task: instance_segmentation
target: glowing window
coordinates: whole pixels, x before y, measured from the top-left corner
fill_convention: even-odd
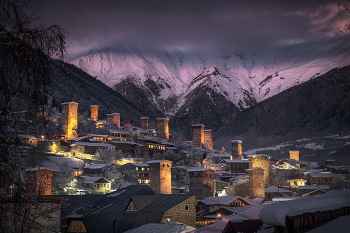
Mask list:
[[[85,226],[82,221],[72,221],[69,227],[68,232],[87,232]]]

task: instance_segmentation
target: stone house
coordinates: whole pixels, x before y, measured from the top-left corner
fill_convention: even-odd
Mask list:
[[[83,187],[92,189],[95,192],[101,194],[105,194],[110,192],[111,188],[111,182],[105,178],[103,177],[84,177],[82,184]]]
[[[132,185],[108,194],[95,196],[90,195],[77,197],[78,196],[68,196],[68,204],[62,212],[64,215],[61,224],[61,231],[66,232],[72,225],[72,231],[74,226],[78,226],[90,233],[107,232],[124,232],[149,223],[157,223],[176,222],[188,225],[189,226],[196,227],[196,207],[197,201],[194,195],[184,194],[161,194],[155,195],[148,185]]]

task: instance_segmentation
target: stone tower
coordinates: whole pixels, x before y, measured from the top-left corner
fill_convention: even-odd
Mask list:
[[[99,106],[97,105],[91,105],[91,118],[96,121],[98,120],[98,110]]]
[[[38,193],[38,195],[51,195],[51,181],[53,174],[53,170],[45,168],[36,168],[38,169],[28,170],[26,172],[26,176],[27,188],[29,189],[33,189],[32,191],[36,193]]]
[[[193,126],[192,124],[193,132],[193,140],[192,145],[196,147],[201,147],[202,149],[204,142],[204,127],[206,127],[202,124],[194,124]]]
[[[214,170],[207,168],[192,168],[187,170],[189,174],[190,179],[189,192],[191,194],[195,194],[197,199],[201,200],[209,196],[213,196],[213,184]]]
[[[171,194],[171,170],[172,162],[167,160],[153,160],[148,162],[149,171],[150,185],[151,189],[156,193],[154,194]]]
[[[108,124],[113,124],[113,114],[106,114],[106,118],[108,118],[106,120]]]
[[[264,169],[263,169],[259,167],[255,167],[247,170],[249,175],[249,197],[250,199],[254,199],[256,197],[265,197],[265,188],[264,173]]]
[[[291,159],[295,159],[293,160],[299,161],[299,151],[289,151],[289,158]]]
[[[241,147],[242,141],[240,140],[233,140],[231,141],[232,147],[232,159],[242,159],[242,145]]]
[[[148,129],[148,117],[141,117],[141,128],[146,129]]]
[[[168,125],[169,119],[167,118],[157,118],[157,136],[166,140],[169,141],[169,129]]]
[[[206,147],[209,147],[207,148],[213,150],[212,132],[212,130],[210,129],[206,129],[208,130],[204,130],[204,143]]]
[[[120,113],[113,113],[113,124],[118,128],[120,128]]]
[[[78,103],[72,102],[68,102],[66,103],[62,103],[61,126],[61,131],[66,137],[66,139],[72,138],[76,138],[77,136],[76,130],[77,130],[78,123],[77,119],[78,113]]]
[[[264,178],[265,186],[266,188],[269,184],[269,156],[265,155],[250,155],[249,157],[248,155],[249,164],[249,168],[253,168],[258,167],[264,169]]]

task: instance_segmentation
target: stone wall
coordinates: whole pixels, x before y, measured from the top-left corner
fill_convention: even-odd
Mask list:
[[[169,119],[167,118],[157,118],[157,136],[166,140],[169,141],[169,129],[168,125]]]
[[[113,113],[113,123],[116,127],[120,128],[120,113]]]
[[[289,151],[290,160],[291,159],[295,159],[293,160],[299,161],[299,151]],[[298,166],[300,167],[299,163]]]
[[[233,140],[231,141],[232,147],[232,158],[235,159],[242,159],[242,146],[241,148],[242,141],[240,140]]]
[[[146,117],[141,117],[141,128],[146,129],[148,129],[148,118]]]
[[[91,118],[96,121],[98,120],[98,110],[99,106],[97,105],[91,105]]]
[[[245,181],[247,182],[240,183],[226,187],[225,189],[227,194],[230,196],[239,196],[244,197],[249,195],[249,181]]]
[[[113,124],[113,114],[106,114],[106,120],[108,124]]]
[[[269,156],[265,155],[250,155],[249,157],[248,155],[249,164],[249,168],[252,168],[259,167],[263,169],[264,169],[264,175],[265,187],[268,187],[269,185]]]
[[[148,163],[149,171],[150,187],[155,193],[156,194],[171,194],[171,168],[172,162],[170,161],[164,160],[160,162]]]
[[[210,130],[204,130],[204,144],[207,148],[212,150],[213,148],[212,134],[212,130],[208,129]]]
[[[162,223],[166,223],[168,218],[171,222],[177,222],[185,224],[192,227],[196,227],[196,209],[197,201],[195,196],[194,195],[189,198],[175,206],[164,212],[161,222]]]
[[[62,103],[61,126],[61,131],[66,137],[66,139],[72,138],[76,138],[77,137],[77,133],[76,132],[78,124],[77,120],[78,112],[78,104],[74,102],[71,102],[67,103]]]
[[[213,196],[213,183],[214,171],[210,169],[202,171],[190,171],[189,174],[190,179],[189,192],[190,194],[194,194],[198,200],[201,200],[209,196]]]
[[[249,174],[249,197],[250,199],[254,199],[256,197],[265,197],[265,190],[264,173],[264,169],[263,169],[259,167],[255,167],[247,170]]]
[[[201,147],[202,149],[204,142],[204,127],[206,127],[202,124],[194,124],[196,125],[192,125],[193,131],[193,140],[192,145],[196,147]]]

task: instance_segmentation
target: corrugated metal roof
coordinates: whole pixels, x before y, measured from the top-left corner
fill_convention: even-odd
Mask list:
[[[152,195],[140,196],[135,196],[131,197],[132,202],[134,203],[138,211],[140,211],[161,196],[160,194],[156,195]]]
[[[171,208],[185,200],[189,198],[194,195],[188,194],[163,194],[149,205],[142,210],[143,211],[165,211]]]
[[[129,200],[131,196],[142,195],[153,195],[154,193],[148,185],[133,185],[123,188],[109,194],[101,195],[68,196],[68,206],[62,210],[67,214],[64,215],[69,215],[73,213],[77,215],[86,215],[100,212],[101,210],[106,211],[124,211]]]
[[[144,232],[163,233],[167,233],[171,232],[182,233],[188,232],[192,230],[195,230],[195,228],[188,226],[184,224],[172,222],[167,222],[169,223],[152,223],[146,224],[137,228],[128,231],[125,233],[133,233]]]

